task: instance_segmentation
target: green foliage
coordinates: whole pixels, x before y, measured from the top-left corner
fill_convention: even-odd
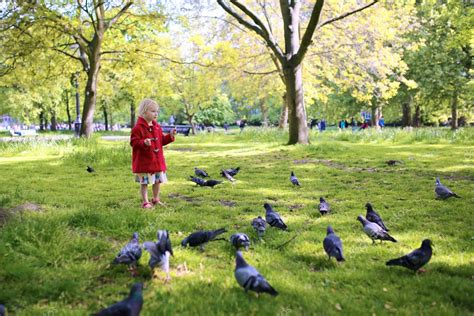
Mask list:
[[[225,123],[225,122],[229,123],[234,121],[235,115],[232,110],[231,104],[228,99],[226,95],[220,95],[215,97],[210,101],[203,104],[203,109],[198,112],[195,117],[195,121],[199,123],[203,123],[206,125],[221,125]]]
[[[168,207],[141,210],[138,188],[131,174],[129,140],[111,142],[96,138],[44,143],[0,143],[0,192],[1,212],[9,214],[7,222],[0,229],[0,300],[12,314],[90,314],[126,296],[132,282],[145,281],[143,315],[170,314],[316,314],[333,315],[402,314],[464,315],[474,312],[471,296],[474,253],[471,244],[473,177],[473,131],[468,128],[453,132],[443,129],[397,130],[311,133],[312,144],[305,146],[286,146],[287,131],[246,127],[241,134],[237,129],[229,133],[204,133],[194,137],[180,137],[165,149],[169,182],[161,188],[161,197]],[[233,276],[234,258],[229,241],[216,241],[208,244],[204,253],[179,247],[180,240],[194,230],[226,227],[230,233],[240,231],[251,236],[252,246],[243,256],[261,272],[280,293],[279,297],[246,293],[237,284]],[[114,266],[109,263],[135,230],[140,233],[140,242],[156,239],[156,229],[169,229],[175,253],[171,260],[171,284],[164,284],[162,279],[151,279],[147,253],[142,256],[138,278],[132,278],[124,266]],[[356,220],[357,215],[365,213],[364,205],[368,200],[372,203],[400,243],[373,245]],[[423,238],[433,239],[434,254],[424,274],[417,275],[401,268],[384,266],[385,261],[404,254],[419,246]],[[284,232],[269,228],[262,242],[256,240],[250,221],[258,215],[264,215],[264,202],[272,203],[288,224],[290,231]],[[195,166],[206,169],[213,178],[219,178],[219,169],[241,166],[236,183],[225,182],[213,189],[197,187],[187,179]],[[343,265],[328,260],[322,248],[326,228],[330,223],[342,240],[347,261]],[[437,176],[463,198],[440,201],[434,199],[434,180]],[[326,197],[334,211],[322,218],[316,209],[320,195]],[[18,211],[13,208],[27,202],[42,206],[40,211]],[[288,180],[293,169],[303,186],[299,189],[293,188]],[[403,164],[390,168],[384,162],[390,159],[402,160]],[[85,172],[88,163],[97,170],[92,174]],[[278,247],[297,235],[295,239],[282,248]]]

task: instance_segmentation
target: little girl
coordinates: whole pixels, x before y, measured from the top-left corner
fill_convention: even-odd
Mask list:
[[[175,141],[176,129],[173,129],[170,134],[164,135],[161,127],[156,121],[159,111],[159,107],[157,103],[150,99],[144,99],[140,104],[138,110],[139,117],[135,126],[131,132],[130,144],[133,148],[132,157],[132,169],[136,179],[141,185],[140,191],[142,199],[142,208],[150,209],[156,204],[165,205],[159,200],[160,183],[167,182],[165,161],[163,153],[163,146]],[[148,196],[148,184],[152,184],[153,198],[149,203]]]

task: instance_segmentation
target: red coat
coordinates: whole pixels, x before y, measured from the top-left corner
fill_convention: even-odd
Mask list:
[[[174,141],[174,137],[169,134],[164,135],[161,126],[155,121],[152,122],[154,126],[149,126],[147,122],[141,117],[139,117],[135,126],[131,132],[130,144],[133,148],[132,155],[132,169],[134,173],[155,173],[161,171],[166,172],[166,165],[163,153],[163,146]],[[147,138],[155,139],[151,141],[151,146],[146,146],[143,141]]]

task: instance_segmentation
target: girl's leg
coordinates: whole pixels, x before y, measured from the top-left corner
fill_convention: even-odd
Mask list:
[[[142,199],[143,204],[144,203],[148,202],[148,185],[146,184],[141,184],[140,187],[140,191]]]
[[[154,184],[153,184],[152,188],[153,192],[153,201],[159,201],[160,183],[158,182]]]

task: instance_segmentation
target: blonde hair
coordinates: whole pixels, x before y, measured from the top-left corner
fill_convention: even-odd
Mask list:
[[[159,110],[159,106],[157,102],[151,99],[144,99],[144,101],[143,99],[139,105],[138,110],[138,112],[139,116],[143,116],[148,109],[152,106],[156,106],[157,110]]]

